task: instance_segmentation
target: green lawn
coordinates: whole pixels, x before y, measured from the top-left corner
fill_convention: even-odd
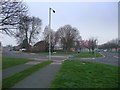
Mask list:
[[[102,55],[100,53],[96,52],[93,54],[92,52],[88,53],[90,52],[82,52],[78,54],[74,57],[81,58],[97,58],[95,57],[99,58],[97,57],[102,57]]]
[[[7,78],[3,79],[2,86],[3,89],[5,90],[13,86],[17,83],[25,78],[38,70],[53,62],[54,61],[47,61],[40,63],[29,68],[25,70],[15,74]],[[34,77],[33,76],[33,78],[34,78]],[[31,82],[32,82],[32,81],[31,80]]]
[[[52,83],[53,84],[49,87],[52,88],[117,88],[118,84],[118,67],[113,66],[109,65],[95,63],[87,62],[83,62],[71,60],[66,60],[62,65],[62,66],[55,79]]]
[[[4,69],[15,66],[21,64],[25,63],[31,60],[17,58],[4,57],[2,57],[2,69]]]
[[[0,70],[2,70],[2,56],[0,56]]]

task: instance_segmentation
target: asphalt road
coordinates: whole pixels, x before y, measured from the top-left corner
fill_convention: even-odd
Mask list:
[[[59,70],[60,68],[60,64],[56,63],[53,63],[44,68],[40,70],[29,76],[15,85],[15,86],[12,87],[15,88],[29,88],[27,87],[32,88],[48,88],[53,80],[54,80],[54,78],[56,74]],[[105,57],[94,59],[82,59],[78,58],[70,57],[69,58],[70,59],[82,61],[85,61],[94,62],[108,64],[116,66],[118,66],[118,60],[119,62],[118,54],[116,53],[104,52],[100,52],[105,55]],[[3,56],[10,57],[25,58],[27,58],[35,60],[48,60],[48,55],[35,54],[31,53],[31,54],[21,52],[7,51],[3,51],[2,54]],[[52,60],[55,60],[59,62],[60,60],[60,62],[63,61],[63,60],[68,58],[68,57],[69,56],[61,55],[54,55],[53,57],[52,55]]]
[[[56,61],[59,62],[63,61],[64,60],[69,58],[69,59],[78,60],[82,61],[86,61],[95,62],[108,64],[118,66],[119,65],[120,67],[120,64],[119,59],[120,59],[118,55],[118,53],[105,52],[101,52],[105,57],[94,59],[85,59],[71,57],[70,59],[69,57],[69,55],[52,55],[51,59]],[[35,60],[43,61],[48,60],[48,55],[41,54],[27,53],[16,51],[3,51],[2,54],[2,56],[11,57],[21,58],[25,58]]]
[[[2,51],[2,56],[9,57],[22,58],[24,58],[34,60],[44,61],[48,60],[48,55],[42,54],[28,53],[17,51],[4,51],[6,50]],[[60,62],[68,58],[68,55],[53,55],[52,54],[51,59],[55,61]]]

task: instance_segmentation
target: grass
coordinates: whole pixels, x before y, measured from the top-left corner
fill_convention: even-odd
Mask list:
[[[2,89],[2,56],[0,54],[0,89]]]
[[[0,56],[0,70],[2,70],[2,56]]]
[[[50,87],[51,88],[117,88],[118,86],[118,67],[113,66],[109,65],[95,63],[87,62],[83,62],[70,60],[66,60],[62,65],[62,66],[55,79],[52,83]]]
[[[13,86],[17,83],[25,78],[38,70],[42,68],[51,63],[53,62],[51,61],[47,61],[43,62],[39,64],[33,66],[25,70],[15,74],[7,78],[3,79],[2,86],[2,87],[4,90],[9,88]],[[34,78],[34,77],[33,76],[33,78]]]
[[[90,52],[91,53],[87,52],[81,52],[74,57],[79,58],[95,58],[102,57],[102,55],[100,53],[96,52],[94,54]]]
[[[26,59],[14,58],[6,57],[2,57],[2,69],[4,69],[15,66],[21,64],[25,63],[31,60]]]

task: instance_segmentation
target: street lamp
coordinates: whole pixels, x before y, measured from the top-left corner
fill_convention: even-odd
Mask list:
[[[51,10],[54,14],[55,12],[56,11],[51,8],[49,8],[49,60],[51,60],[51,32],[50,34],[51,26]]]
[[[96,47],[95,56],[96,58],[96,54],[98,51],[98,40],[95,41]]]

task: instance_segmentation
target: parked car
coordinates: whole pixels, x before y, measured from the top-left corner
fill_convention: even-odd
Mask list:
[[[104,49],[106,50],[102,50],[105,52],[107,52],[107,49]]]
[[[27,51],[25,50],[27,49],[23,48],[18,51]]]

